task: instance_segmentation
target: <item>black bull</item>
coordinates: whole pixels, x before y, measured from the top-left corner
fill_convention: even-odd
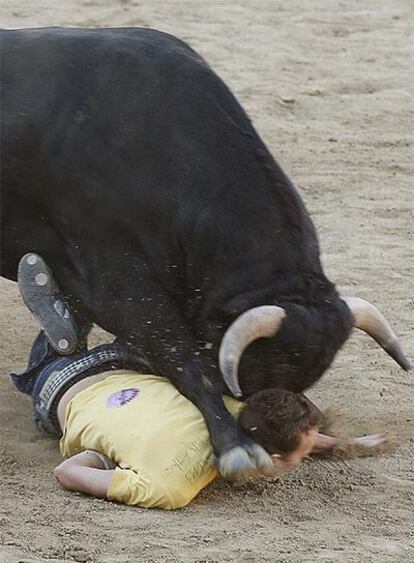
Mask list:
[[[269,465],[267,453],[244,436],[224,406],[220,395],[229,391],[245,397],[270,386],[301,392],[320,378],[355,326],[367,330],[406,370],[410,367],[384,317],[363,300],[341,298],[322,270],[315,228],[295,188],[274,160],[233,95],[202,58],[182,42],[166,34],[146,29],[85,30],[52,28],[1,32],[2,46],[2,275],[15,281],[18,261],[27,251],[41,254],[49,264],[83,327],[96,323],[128,344],[132,355],[144,356],[153,372],[167,376],[204,414],[223,475]]]

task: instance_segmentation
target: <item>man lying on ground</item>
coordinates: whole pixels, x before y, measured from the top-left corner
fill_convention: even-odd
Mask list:
[[[67,309],[55,306],[57,286],[51,283],[53,276],[39,256],[31,255],[48,279],[37,291],[28,291],[39,272],[34,268],[31,275],[23,266],[19,283],[25,301],[47,332],[41,331],[33,346],[28,368],[23,374],[12,376],[17,388],[32,395],[36,422],[39,428],[62,436],[60,441],[61,453],[68,458],[55,469],[55,476],[64,487],[101,497],[143,507],[178,508],[186,505],[217,475],[212,448],[204,420],[197,408],[179,393],[169,380],[158,376],[139,373],[128,368],[127,350],[119,343],[108,344],[63,357],[49,344],[66,338],[71,339],[70,345],[76,351],[74,320]],[[336,447],[338,439],[317,433],[321,417],[318,410],[304,396],[286,391],[274,389],[256,393],[244,404],[229,397],[225,398],[226,406],[239,421],[244,431],[272,455],[275,471],[279,473],[296,465],[309,453],[327,454]],[[354,439],[355,444],[378,445],[384,437],[376,436]],[[71,333],[64,334],[69,320]]]

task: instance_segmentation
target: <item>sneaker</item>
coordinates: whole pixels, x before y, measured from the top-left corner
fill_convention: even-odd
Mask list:
[[[79,342],[80,331],[75,319],[68,307],[50,269],[42,258],[34,253],[28,253],[20,259],[18,270],[18,284],[24,302],[40,324],[52,346],[60,355],[68,355],[74,352]]]

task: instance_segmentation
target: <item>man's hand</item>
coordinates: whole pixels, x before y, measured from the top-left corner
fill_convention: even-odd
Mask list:
[[[394,449],[396,443],[384,434],[374,434],[360,437],[350,438],[339,438],[322,434],[318,434],[311,454],[320,455],[333,455],[337,457],[343,458],[364,457],[377,455]]]

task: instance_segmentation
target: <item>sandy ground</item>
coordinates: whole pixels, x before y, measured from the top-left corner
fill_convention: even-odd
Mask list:
[[[326,272],[343,293],[364,297],[380,307],[392,322],[409,356],[414,359],[413,324],[413,111],[412,50],[413,6],[410,0],[315,0],[210,2],[177,0],[140,1],[54,0],[2,0],[2,27],[67,26],[149,26],[177,34],[202,53],[238,96],[279,162],[298,184],[319,231]],[[354,334],[320,384],[309,394],[321,407],[336,406],[343,411],[342,431],[359,432],[381,428],[399,437],[398,450],[380,457],[342,462],[309,460],[282,481],[260,481],[237,488],[218,481],[185,510],[167,513],[129,508],[65,492],[54,482],[51,471],[60,458],[54,441],[38,433],[32,424],[29,400],[14,390],[7,376],[10,369],[24,364],[37,327],[22,304],[15,285],[1,279],[1,317],[0,396],[1,452],[0,563],[73,561],[102,563],[153,562],[372,562],[414,561],[413,450],[414,446],[413,375],[402,372],[368,337]]]

